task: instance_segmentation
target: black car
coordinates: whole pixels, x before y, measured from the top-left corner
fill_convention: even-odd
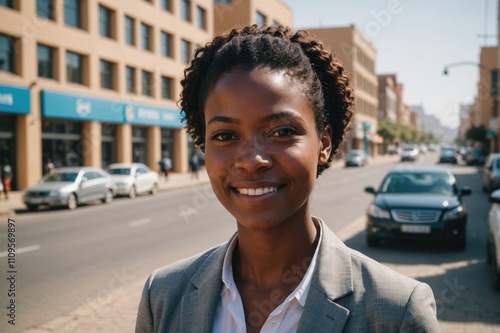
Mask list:
[[[383,180],[377,191],[372,187],[366,187],[365,192],[376,195],[367,210],[367,242],[369,246],[378,246],[381,240],[388,239],[443,241],[450,243],[455,249],[466,249],[466,232],[467,210],[462,200],[463,196],[471,194],[471,189],[465,186],[459,189],[456,179],[450,170],[444,167],[424,167],[416,166],[411,168],[400,167],[390,170]]]
[[[456,164],[458,163],[456,150],[452,147],[442,147],[440,151],[439,163],[451,163]]]

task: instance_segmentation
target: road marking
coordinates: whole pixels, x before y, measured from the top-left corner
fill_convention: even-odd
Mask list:
[[[351,238],[365,229],[365,226],[366,216],[363,215],[347,225],[337,232],[335,232],[338,238],[345,242],[346,241]]]
[[[128,225],[130,227],[136,227],[141,225],[146,224],[151,222],[151,218],[145,218],[140,220],[129,222]]]
[[[41,248],[40,245],[31,245],[33,246],[22,247],[24,248],[19,248],[15,249],[15,255],[28,252],[33,251],[39,250]],[[9,252],[7,251],[3,251],[5,252],[0,252],[0,258],[7,257]]]

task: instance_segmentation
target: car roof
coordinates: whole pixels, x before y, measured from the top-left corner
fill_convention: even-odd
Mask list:
[[[74,167],[64,167],[56,168],[56,172],[79,172],[83,170],[84,171],[101,171],[102,173],[102,170],[98,168],[86,166],[78,166]]]
[[[392,173],[390,174],[397,173],[438,173],[449,174],[453,175],[449,168],[441,166],[410,166],[412,167],[406,166],[398,166],[389,170],[388,173]]]
[[[142,163],[113,163],[109,165],[108,164],[107,168],[124,168],[139,167],[143,167],[146,165]]]

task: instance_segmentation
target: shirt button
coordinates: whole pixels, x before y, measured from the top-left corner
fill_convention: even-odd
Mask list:
[[[272,323],[272,325],[275,325],[276,323],[277,322],[273,320]]]

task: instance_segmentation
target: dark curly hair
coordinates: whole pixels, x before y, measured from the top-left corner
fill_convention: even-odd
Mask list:
[[[354,100],[353,90],[341,64],[330,52],[326,50],[321,42],[313,38],[305,31],[292,32],[290,28],[280,26],[260,27],[255,25],[232,30],[230,33],[217,36],[203,47],[196,51],[191,66],[184,70],[184,78],[181,82],[182,90],[179,103],[188,132],[192,136],[194,143],[204,150],[205,138],[205,129],[204,108],[208,95],[219,78],[225,73],[235,68],[247,71],[257,68],[267,68],[277,71],[282,71],[298,82],[302,83],[305,96],[309,101],[314,112],[318,133],[329,124],[332,129],[332,143],[333,149],[326,165],[318,165],[318,175],[329,166],[333,156],[337,154],[350,131]]]

